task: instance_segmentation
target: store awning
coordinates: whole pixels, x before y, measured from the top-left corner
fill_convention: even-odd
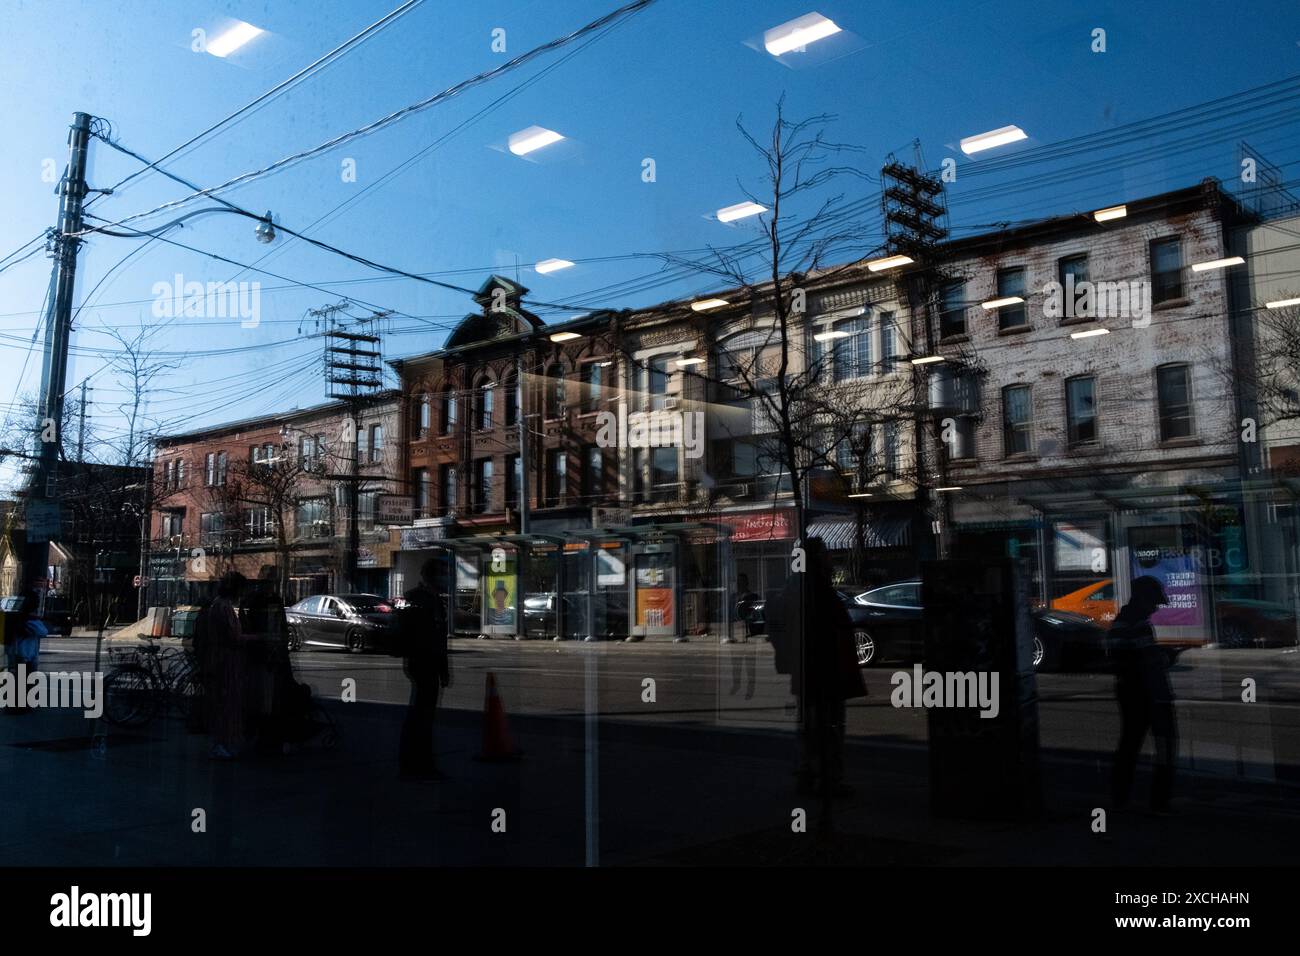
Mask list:
[[[906,516],[898,515],[864,521],[863,542],[866,548],[882,548],[907,546],[910,542],[910,521]],[[856,521],[852,519],[826,519],[813,521],[808,527],[808,537],[821,539],[829,551],[854,549],[857,536]]]

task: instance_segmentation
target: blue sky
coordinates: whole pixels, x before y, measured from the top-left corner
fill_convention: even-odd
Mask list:
[[[959,175],[949,192],[954,230],[1103,206],[1237,171],[1237,142],[1243,138],[1295,179],[1299,123],[1261,110],[1190,131],[1144,134],[1107,152],[1080,145],[1068,159],[984,174],[979,165],[1079,135],[1098,138],[1122,125],[1300,74],[1300,4],[1293,2],[1038,3],[1009,0],[903,4],[836,0],[660,0],[595,41],[566,48],[360,141],[230,191],[226,198],[301,230],[354,199],[309,234],[374,260],[474,287],[493,270],[518,277],[540,300],[628,307],[703,291],[712,284],[702,275],[663,281],[657,260],[630,255],[735,244],[755,237],[756,223],[720,224],[711,213],[744,198],[737,181],[758,189],[762,166],[734,128],[739,115],[757,132],[769,128],[776,100],[784,93],[788,117],[835,114],[827,135],[862,148],[852,161],[873,175],[891,150],[906,159],[916,138],[931,169],[954,157]],[[106,118],[120,143],[148,157],[159,157],[393,9],[399,2],[9,1],[0,43],[2,117],[0,257],[53,224],[57,200],[41,177],[43,160],[65,164],[67,124],[78,109]],[[321,341],[298,333],[303,312],[350,296],[358,316],[371,306],[395,309],[384,347],[388,358],[432,350],[472,304],[460,294],[388,277],[283,236],[272,246],[258,244],[247,220],[214,214],[167,236],[218,255],[259,267],[326,290],[308,290],[156,241],[94,288],[137,241],[95,236],[82,254],[70,387],[90,375],[92,425],[105,442],[117,438],[124,391],[102,367],[112,342],[104,329],[159,324],[151,312],[155,282],[242,279],[262,283],[261,325],[179,319],[153,331],[148,344],[177,364],[151,402],[151,416],[177,429],[322,401]],[[619,5],[617,0],[427,2],[323,72],[167,166],[203,185],[212,185],[348,131],[582,25]],[[0,401],[8,413],[15,396],[40,385],[39,348],[26,358],[49,275],[49,260],[38,255],[0,273]],[[853,35],[833,42],[847,53],[793,69],[748,44],[765,30],[815,10]],[[151,208],[186,191],[156,174],[96,203],[95,212],[112,220]],[[268,32],[226,60],[190,49],[194,28],[217,32],[233,18]],[[974,161],[956,150],[961,137],[1015,123],[1031,138]],[[569,137],[529,162],[501,148],[509,134],[536,123]],[[108,186],[136,168],[134,161],[94,143],[91,185]],[[838,188],[862,204],[863,238],[879,240],[874,183],[847,179]],[[529,265],[551,256],[578,261],[574,268],[541,277]],[[379,186],[380,176],[442,139],[400,175]],[[1091,52],[1093,28],[1106,30],[1106,53]],[[506,54],[492,51],[492,30],[505,30]],[[355,160],[356,182],[340,176],[344,159]],[[655,160],[655,182],[641,179],[645,158]],[[546,312],[552,322],[576,312]]]

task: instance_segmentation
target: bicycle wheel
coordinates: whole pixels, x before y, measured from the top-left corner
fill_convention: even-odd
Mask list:
[[[111,723],[119,726],[134,727],[146,724],[155,716],[159,702],[157,690],[153,676],[143,667],[136,664],[127,664],[114,669],[105,677],[104,684],[105,701],[103,715]]]

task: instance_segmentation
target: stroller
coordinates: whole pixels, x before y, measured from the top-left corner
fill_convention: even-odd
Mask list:
[[[287,681],[282,681],[277,688],[276,704],[268,721],[270,734],[276,742],[286,745],[303,745],[318,737],[324,749],[331,750],[337,746],[340,735],[333,718],[313,695],[310,685],[296,681],[290,672]]]

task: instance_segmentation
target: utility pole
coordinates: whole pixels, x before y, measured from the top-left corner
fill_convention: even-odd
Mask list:
[[[524,344],[521,340],[516,358],[517,422],[520,470],[519,483],[519,534],[524,535],[529,534],[529,477],[530,463],[528,449],[529,428],[527,410],[527,390],[525,383]]]
[[[40,413],[36,427],[38,443],[37,461],[27,491],[28,542],[26,554],[26,577],[44,593],[48,586],[46,578],[47,542],[51,528],[57,528],[60,516],[56,496],[57,469],[62,427],[67,364],[78,253],[82,242],[79,236],[83,223],[83,203],[87,193],[86,176],[91,117],[89,113],[77,112],[70,129],[68,166],[59,187],[60,207],[57,228],[51,240],[54,263],[54,293],[46,318]]]
[[[911,313],[920,317],[920,330],[925,356],[935,355],[936,343],[931,312],[942,278],[937,267],[937,246],[948,234],[942,182],[924,172],[919,142],[914,144],[914,166],[901,163],[890,156],[881,171],[882,198],[887,244],[891,250],[910,256],[919,268],[908,274]],[[912,423],[917,475],[917,512],[914,517],[913,540],[923,544],[923,558],[942,557],[951,524],[950,503],[946,495],[941,498],[943,514],[940,520],[942,531],[937,535],[928,518],[931,495],[927,458],[929,446],[930,374],[950,374],[949,368],[937,373],[927,373],[914,363],[912,370],[917,409]],[[918,330],[914,321],[912,335],[914,354]],[[937,464],[946,471],[944,459],[940,453]]]
[[[84,379],[80,387],[81,394],[80,400],[79,426],[76,461],[80,462],[84,461],[84,445],[85,425],[87,401],[87,394],[88,388]]]
[[[349,512],[346,551],[344,557],[345,573],[348,589],[358,592],[359,515],[360,485],[365,479],[360,472],[360,457],[362,445],[360,415],[362,405],[382,388],[380,337],[376,334],[346,331],[333,326],[333,316],[345,307],[340,305],[313,311],[312,315],[328,313],[331,324],[327,332],[326,368],[331,398],[346,400],[349,405],[351,443],[350,468],[347,476],[331,476],[348,484]],[[378,313],[366,322],[375,321],[390,313]]]

